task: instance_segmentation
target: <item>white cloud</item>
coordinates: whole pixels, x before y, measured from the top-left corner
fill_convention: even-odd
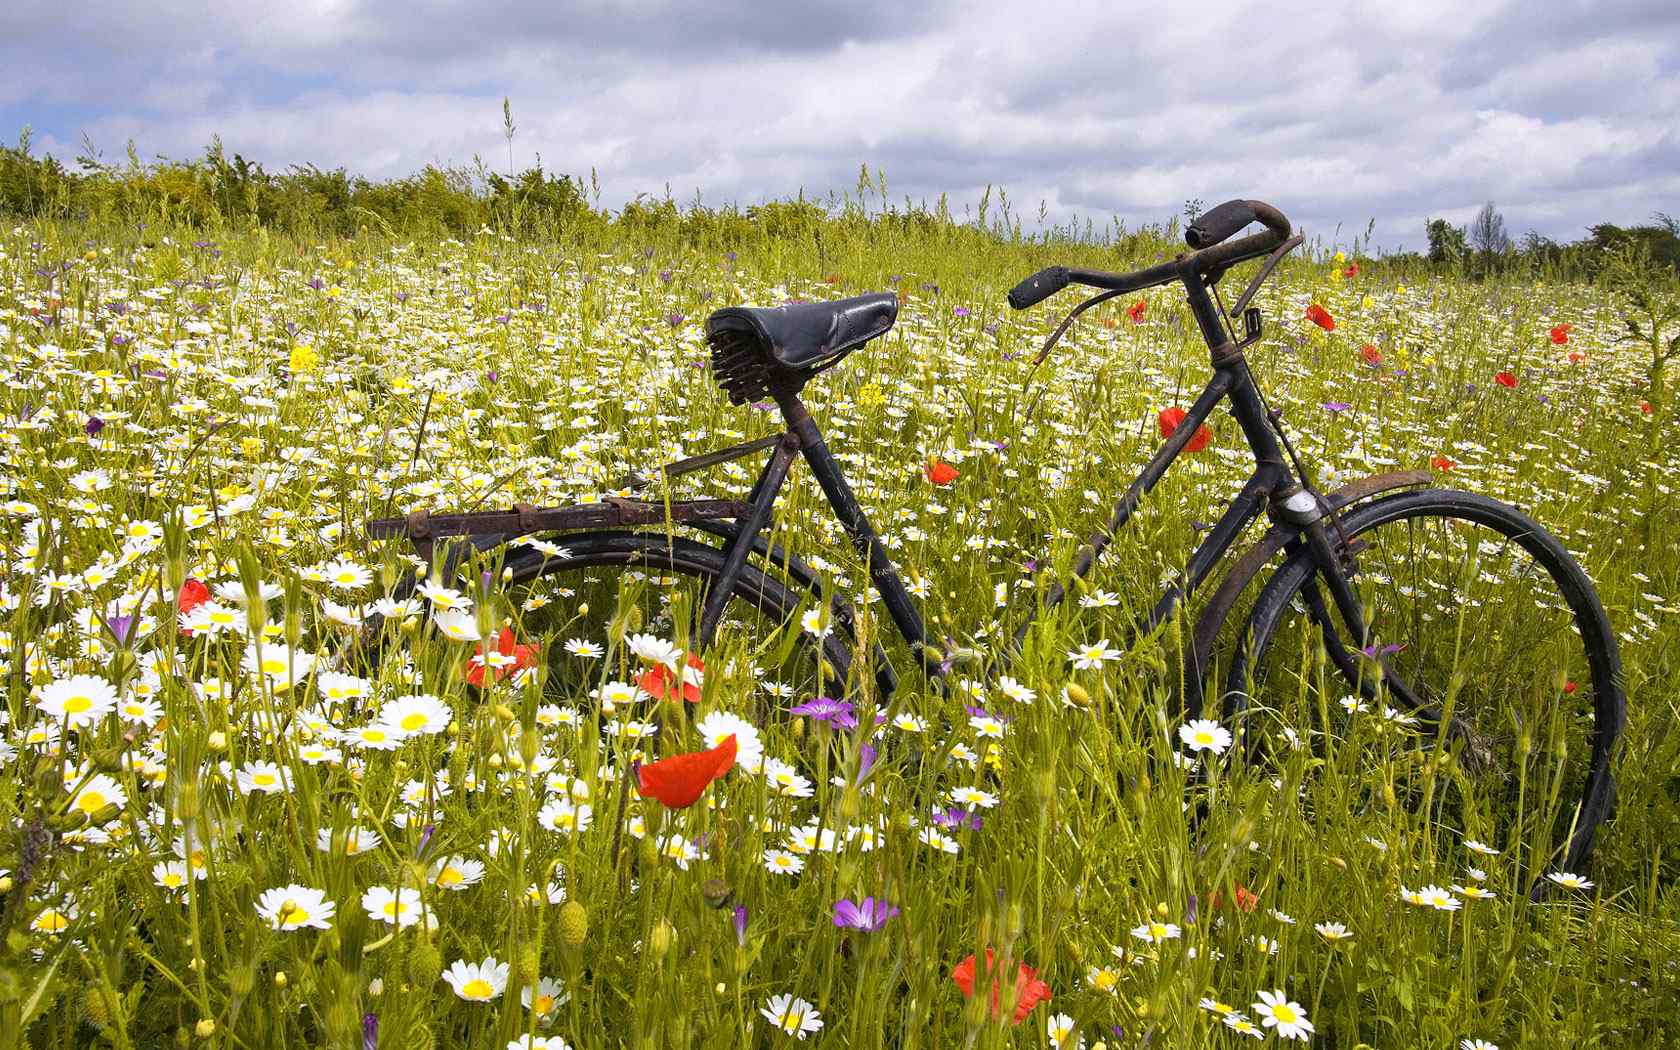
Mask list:
[[[1419,245],[1423,216],[1462,217],[1493,198],[1512,226],[1573,239],[1589,221],[1638,222],[1679,195],[1680,14],[1648,3],[1596,4],[1591,12],[1507,4],[1340,5],[1230,2],[1172,18],[1141,18],[1117,5],[919,4],[908,17],[897,5],[686,6],[669,3],[611,10],[589,2],[493,10],[423,1],[406,5],[323,0],[299,6],[66,5],[17,0],[1,20],[0,126],[33,123],[66,156],[84,130],[109,153],[134,136],[145,154],[194,155],[218,132],[228,149],[276,167],[306,161],[388,178],[433,162],[507,164],[499,104],[510,95],[516,120],[515,163],[580,174],[596,168],[612,204],[644,192],[744,202],[851,187],[860,162],[885,168],[894,197],[974,201],[987,184],[1007,186],[1018,212],[1031,216],[1044,199],[1052,221],[1117,214],[1132,223],[1164,220],[1191,197],[1263,196],[1318,233],[1361,229],[1374,216],[1379,243]]]

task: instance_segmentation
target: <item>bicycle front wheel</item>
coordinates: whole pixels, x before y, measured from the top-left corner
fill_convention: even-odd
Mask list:
[[[1261,712],[1301,716],[1319,728],[1337,769],[1348,774],[1363,804],[1412,813],[1408,832],[1428,839],[1427,851],[1439,855],[1461,837],[1480,853],[1496,851],[1514,866],[1518,886],[1554,871],[1582,871],[1614,795],[1612,766],[1626,705],[1615,638],[1588,576],[1560,542],[1524,513],[1486,496],[1442,490],[1422,490],[1395,495],[1353,509],[1330,532],[1361,602],[1368,632],[1358,648],[1306,551],[1286,562],[1263,588],[1237,646],[1227,682],[1226,709],[1253,735]]]

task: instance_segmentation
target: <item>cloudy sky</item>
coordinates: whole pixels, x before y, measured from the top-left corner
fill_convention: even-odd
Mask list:
[[[71,159],[85,137],[110,160],[133,138],[143,156],[194,157],[218,133],[227,148],[274,168],[305,161],[379,177],[401,175],[433,162],[508,164],[500,102],[510,97],[516,125],[512,163],[600,177],[607,205],[644,193],[738,203],[851,188],[861,162],[885,171],[890,196],[973,204],[988,184],[1003,186],[1024,213],[1163,221],[1191,198],[1259,197],[1277,204],[1309,232],[1345,241],[1374,219],[1378,244],[1418,248],[1428,215],[1466,222],[1485,199],[1497,201],[1510,229],[1575,240],[1594,221],[1643,222],[1656,210],[1680,214],[1680,3],[1670,0],[1349,3],[1055,4],[1040,0],[752,2],[733,0],[454,2],[447,0],[249,0],[245,2],[6,0],[0,4],[0,137],[32,125],[38,148]]]

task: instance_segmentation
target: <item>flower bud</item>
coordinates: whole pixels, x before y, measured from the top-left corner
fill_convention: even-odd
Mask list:
[[[197,1023],[195,1027],[195,1033],[198,1038],[207,1040],[215,1034],[216,1028],[214,1020],[210,1018],[202,1018]]]
[[[425,988],[429,987],[438,981],[442,972],[442,962],[440,950],[429,941],[422,940],[415,944],[408,958],[407,971],[408,978],[416,987]]]
[[[589,924],[587,911],[581,903],[575,900],[569,900],[561,907],[558,918],[558,931],[562,943],[574,948],[583,944],[588,934]]]
[[[87,1021],[101,1031],[111,1023],[110,1005],[103,988],[96,984],[89,984],[84,989],[82,1000],[82,1012]]]
[[[675,929],[667,919],[661,919],[655,925],[649,936],[648,945],[653,958],[657,961],[662,959],[673,945],[676,935]]]
[[[526,947],[517,958],[517,965],[512,976],[512,985],[519,987],[534,985],[540,977],[540,961],[538,953],[534,947]]]

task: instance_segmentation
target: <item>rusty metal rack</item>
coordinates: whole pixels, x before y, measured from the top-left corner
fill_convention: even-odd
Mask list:
[[[621,527],[740,518],[751,512],[750,503],[726,500],[686,500],[667,503],[609,497],[598,503],[548,507],[518,504],[512,510],[437,514],[420,509],[405,516],[372,520],[366,525],[369,535],[377,539],[405,538],[411,540],[421,557],[430,561],[434,542],[450,538],[494,537],[494,543],[503,543],[526,535],[584,529]]]

